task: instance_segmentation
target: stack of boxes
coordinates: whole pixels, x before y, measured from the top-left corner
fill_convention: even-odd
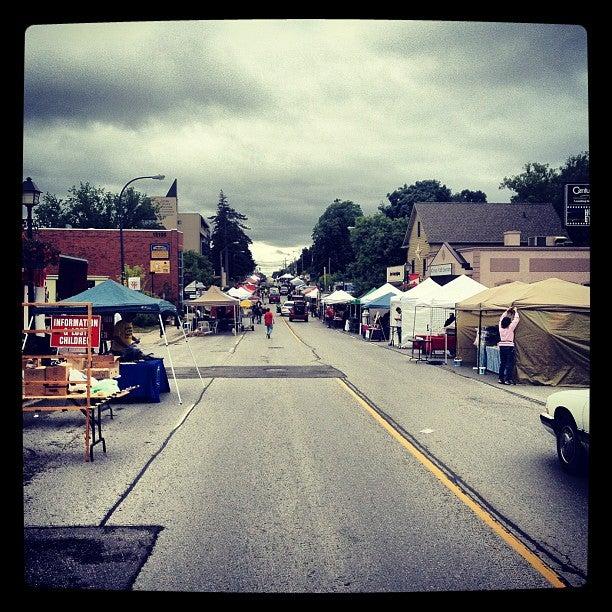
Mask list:
[[[86,373],[87,366],[87,357],[80,355],[66,355],[64,363],[53,366],[42,366],[28,367],[24,362],[23,373],[23,395],[31,397],[48,396],[66,396],[69,392],[69,381],[71,368]],[[111,355],[92,355],[92,365],[90,374],[91,378],[99,379],[111,378],[119,376],[119,357]]]

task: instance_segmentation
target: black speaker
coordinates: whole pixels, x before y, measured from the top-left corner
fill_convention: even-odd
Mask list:
[[[59,256],[58,278],[56,288],[56,300],[59,301],[73,296],[84,291],[88,288],[87,278],[88,264],[88,260],[64,255]]]

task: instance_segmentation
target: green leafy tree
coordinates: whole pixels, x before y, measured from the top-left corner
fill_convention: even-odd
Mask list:
[[[43,197],[43,201],[34,209],[34,217],[36,224],[40,227],[64,227],[68,225],[74,228],[94,228],[99,229],[118,228],[120,211],[123,210],[123,227],[127,229],[131,228],[142,229],[163,229],[157,218],[158,206],[151,202],[150,198],[130,188],[125,191],[120,206],[119,195],[108,192],[87,182],[81,182],[78,188],[74,186],[68,190],[68,197],[64,200],[48,193]]]
[[[446,202],[451,201],[452,194],[451,190],[437,180],[429,180],[417,181],[409,186],[405,184],[386,196],[390,203],[390,205],[381,204],[378,209],[388,217],[394,219],[410,216],[414,203],[419,202]]]
[[[576,155],[570,156],[562,166],[557,169],[551,167],[547,164],[532,162],[525,164],[523,173],[509,177],[504,177],[499,187],[501,189],[506,188],[516,192],[511,198],[511,202],[544,203],[552,203],[563,224],[565,223],[565,183],[590,183],[590,173],[589,152],[585,151]],[[586,246],[590,244],[590,228],[568,227],[567,231],[574,244]]]
[[[224,267],[227,260],[230,278],[228,282],[232,280],[238,281],[251,273],[255,268],[255,262],[250,251],[249,245],[253,242],[244,231],[251,229],[242,223],[249,218],[238,212],[229,205],[226,195],[221,190],[216,215],[209,217],[214,226],[212,234],[211,261],[217,274],[221,276],[221,259]]]
[[[401,248],[406,230],[406,218],[392,219],[380,213],[374,215],[358,218],[355,228],[351,232],[351,240],[356,259],[348,267],[348,277],[355,286],[356,295],[361,295],[373,287],[378,287],[386,282],[386,268],[391,265],[398,265],[405,261],[405,252]]]
[[[214,269],[209,259],[195,251],[189,250],[183,252],[184,285],[187,285],[194,281],[200,282],[207,286],[214,284]]]
[[[451,195],[451,201],[456,202],[476,202],[487,203],[487,197],[485,193],[479,190],[475,191],[465,189],[458,193]]]
[[[313,229],[312,235],[313,241],[311,271],[316,275],[322,274],[324,266],[328,273],[330,263],[332,272],[344,272],[349,263],[353,261],[354,257],[349,228],[355,226],[357,219],[363,216],[361,207],[351,201],[341,201],[337,199],[329,205]]]
[[[465,189],[458,193],[453,194],[451,190],[436,179],[417,181],[409,186],[405,184],[386,196],[391,204],[386,205],[382,202],[378,209],[389,218],[396,218],[409,217],[416,202],[487,202],[487,197],[484,192]]]

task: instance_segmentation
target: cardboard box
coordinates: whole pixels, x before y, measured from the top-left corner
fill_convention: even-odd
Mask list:
[[[24,382],[44,381],[46,377],[46,366],[40,366],[33,368],[24,368],[23,373]]]
[[[64,381],[68,382],[69,376],[70,366],[66,365],[59,365],[57,366],[47,366],[45,372],[45,380],[52,384],[59,384]]]
[[[79,355],[70,356],[72,355],[66,355],[65,357],[67,365],[73,369],[83,371],[86,367],[87,361],[86,357]]]
[[[55,385],[45,384],[45,391],[44,395],[49,396],[64,396],[68,394],[68,384],[64,385]]]
[[[95,378],[99,380],[104,379],[111,378],[111,369],[109,368],[92,368],[91,371],[91,377]]]
[[[46,388],[43,382],[23,382],[23,396],[44,396],[46,393]]]
[[[92,355],[92,367],[97,368],[113,368],[118,360],[120,356],[110,355]]]

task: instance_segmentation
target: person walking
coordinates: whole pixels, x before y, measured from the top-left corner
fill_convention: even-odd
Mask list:
[[[273,329],[274,321],[274,316],[270,308],[266,308],[264,315],[264,323],[266,327],[266,335],[268,339],[271,338],[271,334]]]
[[[395,334],[397,337],[397,346],[401,346],[401,333],[402,313],[400,307],[396,307],[394,317],[394,322]],[[389,345],[394,345],[394,336],[392,332],[390,340]]]
[[[255,306],[254,309],[254,313],[256,317],[256,323],[261,324],[262,315],[264,311],[263,305],[261,301],[258,301]]]
[[[515,356],[514,331],[519,322],[519,316],[518,312],[515,308],[511,307],[504,312],[501,316],[498,324],[500,339],[498,345],[500,352],[500,359],[499,384],[516,384],[514,378]]]
[[[325,311],[325,320],[326,318],[328,328],[331,328],[333,323],[334,315],[334,310],[332,306],[328,305]]]

